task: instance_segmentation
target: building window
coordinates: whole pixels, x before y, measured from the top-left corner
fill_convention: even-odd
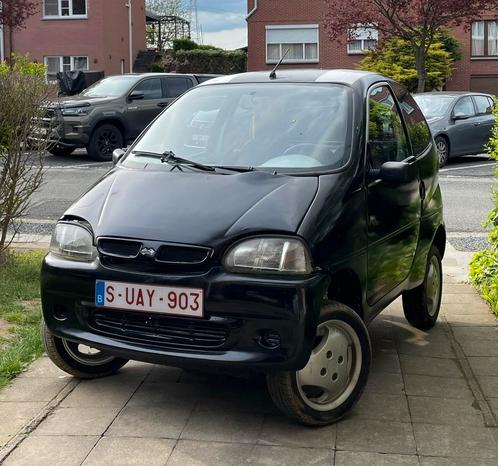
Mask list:
[[[43,11],[44,15],[44,18],[55,18],[78,17],[87,17],[87,0],[44,0],[44,7]]]
[[[266,27],[266,62],[270,64],[276,63],[285,55],[284,63],[319,63],[319,29],[318,25],[295,25],[275,26],[271,25]]]
[[[378,43],[378,30],[374,27],[361,27],[358,26],[350,28],[347,46],[347,50],[348,54],[364,54],[367,50],[371,50],[376,48]]]
[[[498,21],[480,21],[472,23],[472,57],[498,57]]]
[[[57,74],[59,72],[71,71],[82,70],[80,71],[88,70],[88,57],[82,56],[46,56],[44,59],[45,64],[47,67],[47,77],[48,81],[52,81],[56,80]]]

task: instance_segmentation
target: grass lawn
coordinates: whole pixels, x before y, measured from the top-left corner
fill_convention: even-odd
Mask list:
[[[41,307],[40,303],[39,276],[41,264],[45,252],[41,251],[33,252],[11,252],[5,263],[0,265],[0,389],[4,387],[9,381],[22,371],[35,359],[41,355],[43,351],[40,334]]]

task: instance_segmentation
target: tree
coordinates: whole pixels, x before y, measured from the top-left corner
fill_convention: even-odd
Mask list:
[[[418,78],[415,60],[410,43],[403,39],[393,37],[381,43],[383,44],[375,50],[369,51],[360,64],[360,68],[367,71],[374,71],[389,77],[401,83],[411,91],[415,91],[418,86]],[[452,72],[453,58],[452,54],[447,50],[441,39],[437,42],[433,43],[428,50],[426,61],[426,74],[425,91],[441,88],[449,78]]]
[[[468,28],[472,21],[481,17],[484,12],[498,8],[498,0],[324,0],[327,7],[325,18],[326,29],[331,40],[341,39],[346,33],[349,39],[355,39],[354,27],[369,25],[377,28],[383,40],[393,37],[398,37],[405,40],[410,44],[415,61],[418,81],[417,90],[421,93],[425,88],[427,75],[426,70],[427,57],[431,46],[435,43],[437,34],[442,28],[463,25]]]
[[[189,37],[190,33],[189,24],[189,13],[183,0],[146,0],[147,11],[155,15],[161,23],[157,29],[155,24],[147,24],[147,33],[148,43],[162,51],[165,47],[170,45],[174,39]]]
[[[13,30],[24,27],[26,20],[38,11],[38,1],[26,0],[0,0],[0,25],[8,28],[9,36],[9,51],[8,56],[10,60],[13,51],[12,48]]]

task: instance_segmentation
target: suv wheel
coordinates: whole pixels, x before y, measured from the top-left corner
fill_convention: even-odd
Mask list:
[[[54,146],[49,148],[47,151],[53,155],[63,157],[71,155],[74,151],[76,149],[69,147],[65,147],[56,145]]]
[[[440,169],[441,168],[445,166],[448,160],[449,156],[449,147],[448,143],[444,137],[438,136],[435,140],[439,164]]]
[[[305,425],[314,426],[330,424],[339,420],[348,413],[359,399],[367,383],[371,362],[371,345],[367,328],[357,313],[345,305],[335,302],[328,302],[322,309],[314,346],[308,364],[301,370],[275,373],[267,375],[267,386],[273,400],[279,409],[291,418]]]
[[[92,135],[88,146],[87,147],[87,151],[90,158],[97,161],[110,161],[112,158],[112,154],[115,149],[122,148],[124,144],[124,138],[122,133],[119,128],[112,124],[103,124],[95,129]]]
[[[443,281],[441,256],[439,251],[436,247],[432,246],[429,255],[424,281],[418,288],[403,292],[403,307],[405,316],[411,325],[417,328],[424,330],[432,328],[436,323],[439,313],[441,304]]]
[[[129,361],[125,359],[118,358],[101,351],[64,339],[57,337],[51,333],[43,320],[42,322],[42,337],[45,349],[47,354],[54,364],[64,371],[76,377],[86,379],[97,378],[111,375],[115,373]]]

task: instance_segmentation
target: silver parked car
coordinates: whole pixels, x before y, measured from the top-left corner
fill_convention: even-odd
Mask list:
[[[416,101],[426,118],[434,137],[437,148],[440,166],[444,166],[450,157],[483,153],[490,136],[494,122],[494,117],[492,113],[494,102],[493,96],[486,94],[459,92],[433,92],[414,95]]]

